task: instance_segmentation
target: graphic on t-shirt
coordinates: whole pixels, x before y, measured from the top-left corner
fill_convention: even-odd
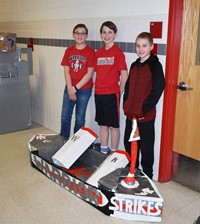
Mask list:
[[[87,62],[87,58],[83,56],[79,55],[71,55],[69,58],[69,63],[71,63],[71,67],[74,68],[74,72],[77,72],[84,67],[84,64],[85,66]]]
[[[71,67],[73,67],[75,72],[78,72],[79,69],[83,68],[83,65],[79,63],[79,60],[76,60],[76,62],[71,64]]]
[[[100,57],[99,59],[98,57],[97,64],[98,65],[114,65],[114,57]]]

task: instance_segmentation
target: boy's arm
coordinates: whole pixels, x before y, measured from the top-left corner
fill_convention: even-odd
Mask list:
[[[79,82],[80,83],[77,83],[76,87],[79,89],[87,83],[92,77],[94,72],[94,68],[90,67],[87,69],[87,72],[84,76]]]
[[[64,66],[64,74],[65,82],[68,90],[69,89],[73,86],[72,85],[69,69],[69,66]]]
[[[76,88],[79,89],[87,83],[92,77],[94,72],[94,68],[90,67],[92,68],[88,68],[87,71],[87,72],[80,81],[76,84]],[[69,89],[68,93],[69,91],[69,94],[75,94],[76,92],[75,86],[74,88],[73,86]]]
[[[69,92],[71,91],[69,91],[72,87],[72,85],[70,73],[69,66],[64,66],[64,75],[65,81],[68,91],[69,97],[70,99],[75,101],[76,99],[76,95]]]
[[[125,84],[124,92],[123,99],[123,103],[125,103],[126,99],[127,101],[129,89],[130,76],[129,76]]]
[[[125,85],[128,77],[128,73],[127,70],[121,70],[121,74],[120,87],[120,94],[121,96],[124,91]]]
[[[150,111],[156,105],[160,98],[165,87],[165,80],[163,72],[162,65],[159,63],[157,63],[153,65],[150,65],[150,69],[152,73],[152,89],[150,94],[144,102],[143,105],[142,109],[143,113],[146,113]]]
[[[136,61],[132,63],[129,71],[128,78],[125,84],[124,94],[123,99],[123,103],[125,103],[126,99],[127,101],[129,90],[130,76],[131,71],[134,67],[135,65],[136,67]]]

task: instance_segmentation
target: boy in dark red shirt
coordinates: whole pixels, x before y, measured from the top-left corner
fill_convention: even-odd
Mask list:
[[[124,99],[123,107],[125,115],[127,116],[126,123],[124,138],[124,143],[126,151],[130,152],[130,148],[131,144],[129,141],[130,134],[132,130],[132,122],[133,118],[136,118],[140,135],[140,139],[138,142],[138,157],[136,163],[136,167],[139,168],[139,152],[141,152],[141,165],[143,169],[144,173],[152,179],[153,175],[154,151],[154,145],[155,133],[154,126],[156,115],[156,105],[164,89],[165,85],[165,81],[162,66],[158,59],[155,55],[151,54],[151,50],[153,49],[153,39],[149,33],[143,32],[137,36],[136,41],[136,52],[139,57],[136,61],[132,63],[130,70],[128,79],[125,86]]]

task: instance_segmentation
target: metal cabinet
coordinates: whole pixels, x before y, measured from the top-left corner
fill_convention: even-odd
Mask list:
[[[31,109],[29,75],[32,74],[32,54],[31,49],[27,48],[19,48],[13,52],[1,52],[0,55],[0,134],[17,131],[29,128],[31,125]],[[22,54],[26,54],[27,60],[22,60]]]

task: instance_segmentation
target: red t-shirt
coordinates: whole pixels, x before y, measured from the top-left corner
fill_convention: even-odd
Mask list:
[[[87,44],[85,48],[80,50],[75,47],[75,45],[72,46],[67,48],[61,62],[61,65],[66,66],[68,66],[70,70],[70,74],[73,87],[74,86],[80,81],[87,72],[88,67],[93,68],[95,67],[95,51],[89,46]],[[92,88],[93,86],[93,82],[92,78],[80,89],[85,89]]]
[[[121,70],[127,70],[127,64],[126,66],[125,56],[121,49],[115,44],[111,47],[111,48],[107,50],[103,47],[97,50],[96,55],[96,60],[97,60],[95,69],[96,71],[95,92],[97,94],[108,94],[119,93],[120,91],[119,80],[120,82],[120,76]]]

